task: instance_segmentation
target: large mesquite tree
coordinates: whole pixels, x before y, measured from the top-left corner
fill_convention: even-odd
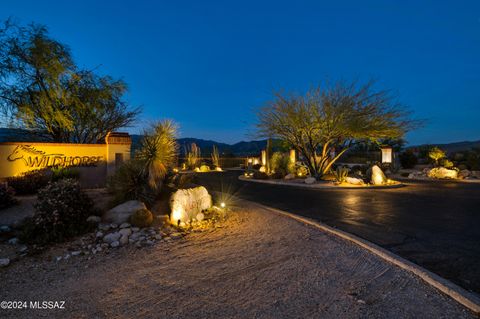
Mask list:
[[[333,164],[353,145],[363,140],[377,140],[389,138],[399,138],[419,122],[409,119],[409,113],[401,106],[394,103],[392,98],[387,91],[374,91],[372,82],[362,85],[354,83],[338,82],[329,86],[313,88],[303,95],[276,93],[275,99],[259,110],[257,127],[260,136],[281,138],[291,144],[303,157],[312,175],[319,178],[329,172]],[[331,150],[335,150],[335,156],[331,157]]]
[[[63,44],[50,37],[46,28],[40,25],[18,26],[7,21],[4,27],[0,29],[0,112],[0,124],[27,128],[44,135],[57,142],[95,143],[105,137],[108,132],[130,125],[137,117],[140,109],[129,109],[123,97],[127,89],[125,82],[106,76],[100,76],[89,70],[80,70],[73,61],[69,48]]]

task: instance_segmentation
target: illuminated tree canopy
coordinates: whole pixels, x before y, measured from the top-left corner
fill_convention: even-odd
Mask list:
[[[338,82],[334,84],[311,89],[304,95],[276,93],[275,98],[259,110],[257,126],[258,132],[261,137],[273,137],[283,139],[293,146],[302,156],[312,175],[319,178],[329,172],[332,166],[339,157],[353,145],[364,140],[377,141],[384,139],[400,138],[410,129],[416,126],[420,122],[409,119],[409,114],[401,105],[394,103],[391,95],[386,91],[374,91],[372,82],[362,85],[354,83]],[[332,150],[335,150],[335,157],[330,155]]]
[[[0,31],[0,110],[2,111],[1,124],[7,126],[23,127],[44,135],[56,142],[95,143],[103,139],[107,133],[132,124],[139,113],[139,108],[129,109],[123,97],[127,90],[125,82],[106,76],[100,76],[89,70],[80,70],[74,62],[68,47],[50,37],[46,27],[39,25],[19,26],[7,21]]]

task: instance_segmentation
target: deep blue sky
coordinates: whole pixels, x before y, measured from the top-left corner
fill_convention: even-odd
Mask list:
[[[427,126],[408,135],[411,144],[480,139],[480,1],[215,1],[21,1],[0,2],[0,18],[15,17],[22,23],[37,22],[48,26],[52,35],[70,46],[78,64],[88,68],[99,66],[100,72],[123,78],[130,86],[128,100],[134,105],[143,105],[143,120],[172,118],[181,125],[181,135],[230,142],[249,139],[247,135],[255,119],[254,110],[271,97],[272,90],[283,88],[302,91],[324,79],[378,79],[381,87],[393,89],[401,102],[413,109],[417,117],[430,119]]]

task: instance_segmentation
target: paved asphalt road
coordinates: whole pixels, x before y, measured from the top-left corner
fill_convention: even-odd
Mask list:
[[[224,173],[198,174],[199,182],[212,190],[227,192],[236,196],[317,220],[367,239],[452,281],[467,289],[480,294],[480,184],[472,184],[452,182],[418,182],[410,183],[405,187],[397,189],[369,190],[364,189],[318,190],[299,189],[286,186],[276,186],[238,181],[239,170]]]

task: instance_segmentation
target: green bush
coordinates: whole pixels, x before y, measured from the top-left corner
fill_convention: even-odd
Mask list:
[[[271,158],[270,164],[271,166],[271,170],[276,178],[282,178],[288,174],[291,173],[295,173],[295,169],[294,164],[290,162],[290,160],[289,156],[283,153],[279,152],[274,152]]]
[[[442,158],[439,162],[440,166],[447,168],[449,168],[449,169],[454,167],[454,163],[447,158]]]
[[[114,174],[109,179],[107,183],[107,188],[114,195],[113,204],[119,204],[129,200],[138,200],[148,204],[152,204],[156,197],[157,193],[156,189],[150,186],[148,182],[148,177],[145,173],[143,162],[135,160],[131,160],[126,162],[116,170]]]
[[[82,234],[92,229],[92,225],[85,220],[90,216],[95,213],[92,200],[82,191],[78,182],[73,179],[64,179],[50,183],[38,192],[38,200],[34,207],[36,211],[33,217],[28,218],[23,227],[20,238],[23,242],[39,244],[43,245],[52,242],[62,242],[69,238]]]
[[[433,147],[429,150],[428,155],[428,157],[432,160],[436,167],[437,166],[438,166],[440,160],[446,157],[446,152],[441,149],[437,147]]]
[[[14,190],[10,187],[5,186],[7,185],[0,185],[0,209],[2,209],[7,208],[16,204],[17,204],[17,201],[14,196]]]
[[[38,192],[38,190],[46,186],[50,182],[52,174],[50,169],[40,169],[26,172],[21,174],[22,175],[7,178],[8,185],[14,189],[17,195],[21,195],[34,194]]]
[[[68,179],[66,178],[74,179],[78,180],[80,177],[80,173],[78,169],[67,167],[68,168],[62,167],[52,167],[51,170],[52,173],[51,178],[52,181],[57,181],[63,179]]]
[[[153,215],[149,210],[145,209],[140,209],[130,216],[130,223],[134,226],[139,227],[141,228],[150,226],[153,222]]]
[[[418,159],[416,155],[411,150],[407,150],[403,152],[402,152],[399,157],[401,165],[403,168],[408,169],[414,168],[417,163],[418,163]]]

